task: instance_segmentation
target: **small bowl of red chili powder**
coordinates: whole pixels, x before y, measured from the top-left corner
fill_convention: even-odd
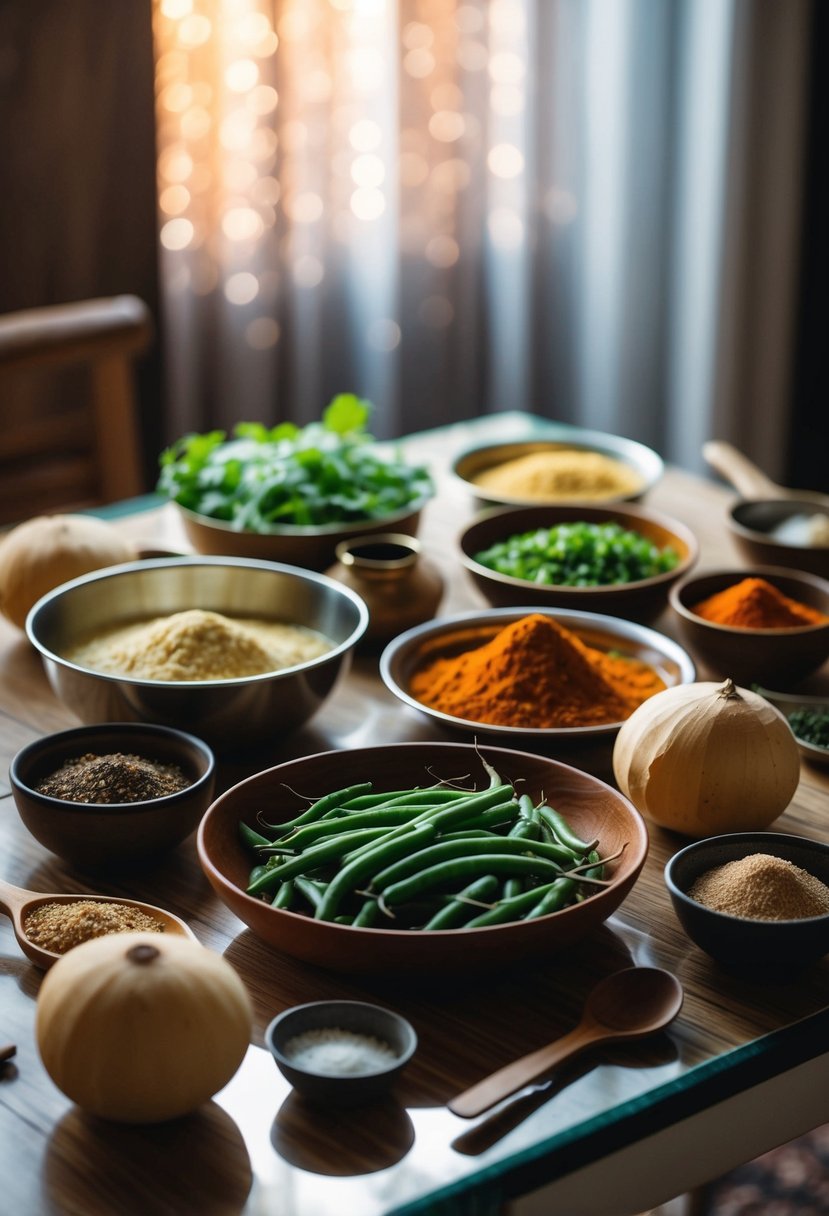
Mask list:
[[[725,569],[689,576],[675,584],[668,597],[675,612],[683,641],[706,667],[711,678],[729,677],[746,686],[756,683],[787,689],[822,666],[829,656],[829,582],[807,572],[775,567],[757,567],[749,569]]]
[[[166,726],[141,723],[113,723],[80,727],[45,736],[20,749],[10,766],[10,784],[20,818],[34,837],[50,851],[80,869],[127,869],[143,864],[184,840],[195,828],[213,798],[215,761],[211,748],[193,735]]]

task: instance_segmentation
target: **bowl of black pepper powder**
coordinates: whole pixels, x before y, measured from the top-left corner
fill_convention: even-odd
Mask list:
[[[93,870],[102,868],[123,870],[142,865],[183,841],[195,828],[214,796],[215,759],[209,746],[193,735],[166,726],[138,723],[111,723],[85,726],[45,736],[23,747],[12,760],[9,777],[15,804],[25,826],[44,847],[79,869]]]
[[[689,937],[724,969],[755,981],[785,982],[798,972],[829,954],[829,845],[817,840],[774,832],[741,832],[700,839],[677,852],[665,867],[665,880],[677,918]]]

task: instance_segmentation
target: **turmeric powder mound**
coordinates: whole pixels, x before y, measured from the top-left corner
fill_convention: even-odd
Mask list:
[[[792,628],[826,623],[829,618],[817,610],[785,595],[772,584],[761,578],[747,578],[693,605],[693,611],[704,619],[727,626],[758,629]]]
[[[547,616],[537,612],[511,623],[484,645],[453,657],[437,658],[413,673],[409,693],[423,704],[454,717],[496,725],[531,728],[594,726],[623,721],[648,697],[664,689],[666,684],[652,667],[637,660],[616,657],[585,645],[577,636]]]

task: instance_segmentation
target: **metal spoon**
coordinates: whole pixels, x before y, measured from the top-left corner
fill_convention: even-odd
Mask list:
[[[69,904],[81,901],[90,901],[122,905],[138,909],[162,923],[165,931],[197,940],[188,925],[178,917],[158,907],[138,901],[106,896],[76,894],[72,895],[35,893],[0,880],[0,911],[11,919],[14,933],[21,950],[35,966],[45,970],[57,962],[61,955],[38,946],[27,937],[24,927],[26,918],[39,906],[49,903]]]
[[[683,999],[682,986],[672,974],[659,968],[633,967],[616,972],[602,980],[589,995],[579,1024],[562,1038],[505,1066],[449,1101],[448,1107],[455,1114],[465,1118],[476,1116],[562,1063],[597,1043],[645,1037],[668,1025],[678,1015]]]

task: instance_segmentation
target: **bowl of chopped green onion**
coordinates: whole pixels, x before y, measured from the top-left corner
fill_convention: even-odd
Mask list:
[[[602,507],[576,504],[492,509],[479,514],[458,538],[463,563],[479,590],[493,606],[505,607],[521,605],[554,607],[597,612],[641,621],[654,619],[665,607],[670,586],[695,565],[699,547],[692,531],[680,522],[653,510],[625,504]]]

